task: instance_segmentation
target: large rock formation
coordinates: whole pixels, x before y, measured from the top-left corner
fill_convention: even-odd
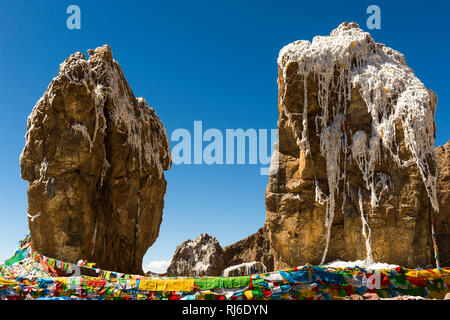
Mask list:
[[[450,140],[445,145],[437,147],[435,150],[435,154],[437,159],[438,174],[437,191],[437,195],[439,203],[439,212],[436,216],[435,221],[438,244],[441,263],[442,266],[450,266]]]
[[[277,149],[272,158],[269,181],[266,191],[266,223],[258,232],[236,243],[224,248],[225,267],[246,262],[261,261],[271,270],[302,265],[324,263],[339,259],[348,261],[365,260],[367,266],[376,261],[409,267],[428,266],[435,264],[430,223],[434,215],[441,254],[441,261],[448,264],[449,252],[449,174],[448,144],[434,151],[435,128],[434,117],[438,98],[417,79],[401,53],[376,42],[354,23],[343,23],[327,37],[316,37],[311,41],[297,41],[282,48],[278,60],[279,112]],[[437,166],[440,172],[438,181]]]
[[[278,59],[279,75],[279,149],[272,166],[278,160],[278,170],[273,170],[266,193],[267,223],[276,268],[313,263],[322,263],[336,259],[378,261],[412,267],[430,265],[433,261],[431,229],[431,213],[438,210],[436,194],[436,163],[433,150],[435,130],[434,116],[437,103],[436,95],[422,84],[407,65],[402,54],[374,41],[369,34],[364,32],[354,23],[343,23],[327,37],[316,37],[311,41],[297,41],[282,48]]]
[[[87,61],[82,53],[74,53],[60,65],[59,74],[54,78],[28,118],[26,138],[26,144],[20,159],[22,177],[29,182],[28,193],[28,214],[33,248],[42,254],[73,263],[83,258],[96,263],[100,268],[130,273],[142,273],[142,258],[148,248],[157,238],[162,217],[166,184],[163,171],[170,168],[171,160],[169,143],[164,127],[153,109],[149,108],[143,98],[135,98],[118,63],[114,60],[109,46],[105,45],[89,52],[90,57]]]
[[[267,260],[267,255],[273,255],[274,270],[308,263],[317,264],[338,259],[352,261],[365,259],[367,263],[378,261],[412,267],[434,264],[431,230],[431,215],[439,210],[436,192],[436,162],[433,150],[435,134],[434,114],[437,103],[436,95],[422,84],[406,64],[404,56],[398,52],[374,41],[369,34],[364,32],[354,23],[343,23],[327,37],[316,37],[311,41],[297,41],[282,48],[278,59],[279,111],[278,132],[279,136],[278,149],[272,159],[269,181],[266,191],[266,222],[262,233],[249,236],[268,240],[263,247],[232,245],[235,256],[242,262],[251,262],[256,255]]]
[[[172,276],[189,276],[193,277],[206,276],[220,276],[224,268],[224,253],[217,239],[205,233],[200,235],[193,240],[187,240],[177,246],[175,253],[169,266],[166,272],[167,275]]]

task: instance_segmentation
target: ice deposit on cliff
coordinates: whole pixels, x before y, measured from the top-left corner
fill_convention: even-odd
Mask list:
[[[309,262],[323,263],[332,259],[353,260],[366,259],[369,264],[374,260],[406,265],[431,263],[431,214],[439,210],[436,194],[436,161],[433,153],[435,133],[434,117],[437,103],[436,95],[424,86],[407,65],[402,54],[375,41],[355,23],[343,23],[328,36],[317,36],[311,41],[296,41],[284,47],[280,52],[278,60],[279,74],[279,170],[271,176],[266,195],[268,229],[275,258],[275,266],[297,265]],[[318,225],[319,221],[324,224],[324,232]],[[322,252],[318,262],[316,252]],[[402,234],[397,239],[393,233]]]

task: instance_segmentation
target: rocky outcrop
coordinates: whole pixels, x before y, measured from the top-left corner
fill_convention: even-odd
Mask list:
[[[265,227],[260,229],[254,234],[246,238],[224,248],[225,260],[225,266],[228,267],[245,263],[256,261],[262,262],[269,271],[273,271],[274,266],[273,257],[270,244],[270,240],[268,236],[268,231]]]
[[[26,138],[26,144],[20,159],[22,177],[29,182],[28,193],[28,214],[33,248],[41,254],[74,263],[81,259],[96,263],[99,268],[129,273],[142,273],[142,259],[148,248],[157,238],[162,217],[166,184],[163,171],[170,168],[171,160],[169,143],[164,127],[153,109],[148,107],[143,98],[136,98],[128,84],[118,63],[114,60],[109,46],[105,45],[89,52],[90,57],[87,61],[82,53],[74,53],[60,65],[59,74],[54,78],[28,118]]]
[[[224,253],[217,239],[205,233],[200,235],[193,240],[187,240],[177,246],[175,253],[166,272],[167,276],[188,276],[192,277],[207,276],[220,276],[224,268]]]
[[[437,196],[439,203],[439,207],[440,209],[435,218],[436,229],[441,265],[442,266],[450,266],[450,140],[445,145],[437,147],[435,150],[435,154],[437,159],[438,174],[437,189]]]
[[[266,191],[266,223],[261,232],[246,239],[264,239],[262,248],[254,241],[243,240],[225,250],[241,262],[273,260],[273,269],[280,269],[312,263],[318,264],[336,260],[352,261],[365,260],[368,264],[377,261],[410,267],[434,265],[431,226],[432,212],[438,212],[436,163],[434,152],[436,95],[422,84],[407,65],[402,54],[375,41],[354,23],[343,23],[327,37],[317,36],[311,41],[296,41],[282,48],[278,59],[279,111],[277,148],[272,158],[269,181]],[[442,224],[438,232],[446,233],[446,225]],[[441,245],[441,257],[445,250],[445,245]],[[441,207],[444,197],[440,195]]]
[[[364,32],[354,23],[343,23],[327,37],[316,37],[311,41],[297,41],[282,48],[278,59],[279,73],[278,81],[279,89],[279,149],[272,162],[272,172],[266,192],[267,224],[276,269],[308,263],[317,264],[338,259],[348,261],[363,260],[378,261],[412,267],[430,265],[433,261],[431,229],[431,212],[438,209],[436,194],[436,163],[433,151],[435,130],[434,116],[437,103],[436,95],[422,84],[407,65],[402,54],[374,41],[369,34]]]
[[[434,152],[436,95],[424,86],[407,65],[402,54],[375,41],[354,23],[343,23],[327,37],[315,37],[312,42],[297,41],[282,48],[278,59],[279,111],[277,148],[272,158],[269,181],[266,191],[266,223],[258,232],[224,249],[226,267],[260,260],[269,271],[307,264],[322,264],[336,260],[353,261],[364,260],[368,266],[377,261],[409,267],[428,266],[435,264],[431,231],[431,217],[435,215],[442,262],[448,255],[448,193],[447,189],[448,152],[441,148]],[[440,172],[438,181],[437,164]]]
[[[217,239],[206,234],[202,234],[193,240],[188,240],[178,245],[170,265],[167,270],[167,274],[171,276],[199,276],[211,275],[220,276],[225,270],[229,268],[229,276],[251,270],[267,270],[266,265],[269,269],[273,269],[273,257],[270,250],[270,243],[262,227],[258,232],[234,244],[228,246],[222,249]]]

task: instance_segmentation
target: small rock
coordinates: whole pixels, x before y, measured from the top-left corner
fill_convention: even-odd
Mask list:
[[[443,266],[449,266],[450,256],[450,140],[444,145],[439,147],[434,150],[435,156],[437,160],[437,170],[438,174],[437,179],[437,188],[436,188],[440,211],[435,213],[435,223],[440,259]]]
[[[379,296],[375,293],[366,293],[363,295],[363,299],[366,300],[380,300]]]

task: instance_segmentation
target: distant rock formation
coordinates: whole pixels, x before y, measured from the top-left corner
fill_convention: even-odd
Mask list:
[[[438,173],[439,173],[437,185],[437,195],[440,209],[435,219],[436,229],[440,258],[441,262],[441,266],[450,266],[450,140],[445,145],[437,147],[435,150],[435,154],[437,159]]]
[[[166,272],[167,276],[188,276],[192,277],[207,276],[220,276],[224,268],[224,253],[217,239],[205,233],[200,235],[193,240],[187,240],[177,246],[175,253],[169,266]]]
[[[88,52],[90,57],[87,61],[82,53],[74,53],[60,65],[59,73],[52,81],[30,115],[27,122],[26,144],[20,159],[22,177],[29,182],[28,193],[28,215],[33,247],[41,254],[74,263],[81,259],[96,263],[99,268],[127,273],[142,273],[142,257],[158,236],[162,215],[166,185],[163,172],[171,167],[171,156],[168,138],[163,125],[153,109],[148,107],[144,98],[136,98],[128,84],[118,63],[114,60],[109,46],[104,46]]]
[[[252,235],[251,235],[246,238],[224,248],[225,260],[225,266],[228,267],[237,265],[248,262],[258,261],[265,265],[269,271],[274,271],[274,265],[273,254],[271,249],[270,240],[267,235],[268,233],[267,227],[265,226]]]
[[[436,95],[422,84],[407,65],[402,54],[374,41],[368,33],[364,32],[354,23],[343,23],[328,36],[318,36],[311,41],[296,41],[282,48],[278,60],[278,78],[279,92],[278,149],[272,159],[269,181],[266,192],[266,222],[262,233],[248,237],[266,239],[263,250],[255,243],[254,247],[234,245],[234,255],[244,262],[252,261],[255,255],[268,259],[267,254],[273,255],[274,270],[307,264],[318,264],[336,260],[353,261],[357,260],[376,261],[412,267],[434,264],[431,225],[432,212],[438,212],[436,160],[434,153]],[[267,241],[270,245],[270,253],[267,249]]]

